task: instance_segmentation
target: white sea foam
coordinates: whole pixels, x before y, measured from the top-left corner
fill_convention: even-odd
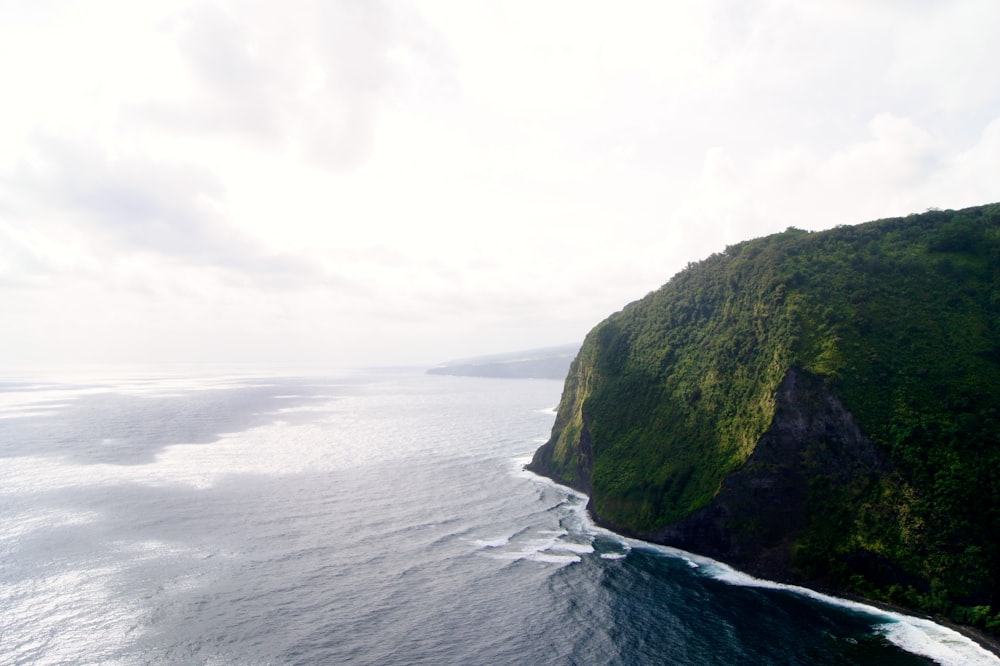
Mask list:
[[[877,628],[889,641],[905,651],[927,657],[944,666],[995,666],[1000,663],[1000,658],[959,632],[926,619],[884,610],[859,602],[838,598],[803,587],[757,578],[714,560],[675,549],[650,544],[647,546],[675,557],[681,557],[715,579],[734,585],[789,591],[832,605],[863,613],[884,620]]]
[[[511,538],[507,536],[502,536],[492,539],[475,540],[471,541],[472,544],[482,548],[497,548],[508,544]]]
[[[488,557],[499,560],[518,561],[523,560],[564,566],[580,562],[582,559],[579,555],[554,552],[543,550],[539,550],[526,549],[520,551],[493,553],[489,554]]]
[[[606,552],[600,554],[600,558],[608,560],[617,560],[624,559],[628,556],[626,552]]]
[[[567,555],[545,552],[538,552],[528,555],[525,559],[531,561],[542,562],[564,566],[580,562],[582,558],[576,555]]]
[[[531,538],[524,540],[516,540],[512,537],[501,537],[491,540],[475,540],[470,543],[486,550],[483,554],[493,559],[512,561],[524,560],[564,566],[580,562],[581,556],[595,551],[591,544],[568,540],[573,537],[568,530],[540,530]]]
[[[876,628],[893,644],[910,653],[927,657],[943,666],[1000,666],[1000,658],[959,632],[926,619],[879,609],[873,606],[820,593],[804,587],[780,583],[754,577],[715,560],[678,549],[624,537],[594,524],[585,508],[586,495],[541,476],[525,472],[543,484],[561,488],[568,496],[581,499],[578,509],[585,529],[595,535],[601,535],[628,545],[655,550],[669,556],[681,559],[704,574],[730,584],[787,591],[886,620]],[[616,559],[614,554],[602,553],[601,558]]]
[[[593,553],[595,550],[592,544],[588,543],[578,543],[566,541],[561,541],[557,547],[558,549],[581,554],[586,554]]]
[[[909,652],[926,656],[938,663],[947,666],[962,666],[978,664],[1000,664],[1000,658],[976,644],[958,632],[926,620],[899,615],[899,620],[881,625],[879,628],[890,642]]]

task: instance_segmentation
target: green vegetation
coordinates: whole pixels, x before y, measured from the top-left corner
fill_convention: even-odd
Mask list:
[[[822,378],[828,391],[838,396],[873,443],[885,452],[895,471],[849,493],[815,484],[810,489],[810,524],[794,538],[794,575],[1000,631],[1000,380],[1000,203],[957,211],[937,211],[812,233],[791,228],[783,233],[734,245],[682,271],[663,287],[603,321],[588,336],[568,379],[551,441],[536,455],[533,468],[591,491],[593,511],[606,523],[631,534],[648,535],[711,503],[725,479],[748,459],[775,416],[777,388],[791,368]],[[876,562],[892,575],[871,575]]]

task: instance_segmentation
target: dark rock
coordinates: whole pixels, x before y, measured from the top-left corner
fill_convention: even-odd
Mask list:
[[[793,565],[793,545],[814,516],[810,515],[810,489],[820,482],[828,492],[865,486],[892,471],[887,457],[868,439],[838,398],[825,389],[821,380],[798,370],[790,370],[778,389],[774,420],[744,465],[725,480],[719,493],[711,503],[684,519],[655,532],[643,535],[648,540],[700,553],[734,565],[753,574],[779,580],[801,580]]]

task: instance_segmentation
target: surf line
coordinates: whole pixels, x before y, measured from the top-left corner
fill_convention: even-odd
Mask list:
[[[590,496],[521,467],[522,473],[540,484],[556,488],[580,501],[573,510],[578,513],[585,532],[617,540],[629,548],[640,548],[657,552],[665,556],[682,559],[705,575],[732,585],[784,591],[807,597],[831,605],[866,614],[883,621],[875,627],[888,641],[907,652],[928,658],[943,666],[1000,666],[1000,656],[988,649],[966,634],[928,619],[892,610],[886,610],[863,602],[837,597],[802,586],[761,579],[741,571],[727,564],[705,556],[623,535],[596,524],[586,508]]]

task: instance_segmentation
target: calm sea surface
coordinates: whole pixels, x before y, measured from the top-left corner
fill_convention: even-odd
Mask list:
[[[231,373],[207,376],[134,374],[114,378],[21,376],[0,383],[0,664],[507,664],[1000,664],[1000,660],[937,625],[808,595],[751,579],[711,561],[617,537],[590,525],[584,510],[586,498],[521,470],[551,428],[562,382],[445,377],[402,371],[341,372],[330,376]]]

